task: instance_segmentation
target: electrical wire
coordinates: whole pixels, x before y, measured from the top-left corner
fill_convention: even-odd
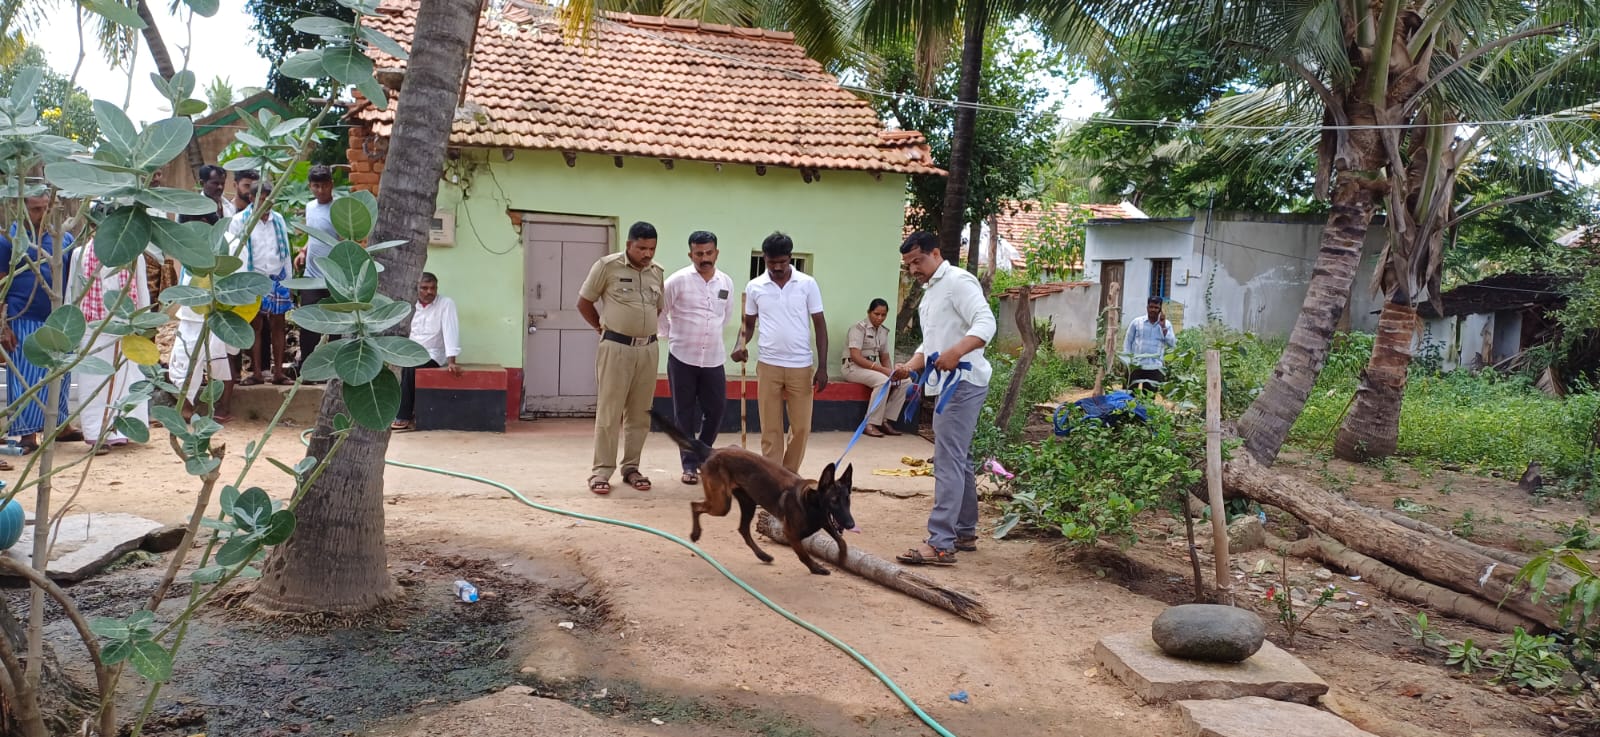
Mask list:
[[[598,523],[612,525],[652,534],[682,546],[706,562],[731,582],[776,613],[827,642],[858,663],[887,687],[894,696],[923,723],[941,737],[957,737],[920,708],[893,680],[871,661],[837,637],[782,607],[741,579],[693,543],[668,532],[637,523],[577,512],[535,502],[510,486],[484,477],[462,472],[393,460],[385,458],[386,465],[472,481],[500,489],[522,504],[541,511]],[[300,433],[301,443],[308,445],[311,428]]]

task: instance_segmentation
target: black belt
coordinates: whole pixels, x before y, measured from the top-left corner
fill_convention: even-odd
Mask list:
[[[657,341],[657,336],[653,334],[645,337],[634,337],[613,331],[605,329],[602,333],[602,339],[614,342],[635,347],[640,347],[652,344]]]

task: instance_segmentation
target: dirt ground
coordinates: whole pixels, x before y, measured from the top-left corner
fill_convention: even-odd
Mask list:
[[[873,676],[837,650],[763,607],[689,552],[656,536],[539,512],[481,484],[391,467],[386,475],[391,568],[412,583],[397,639],[367,643],[424,664],[443,657],[423,629],[454,627],[449,617],[475,616],[448,600],[451,571],[437,560],[478,567],[486,594],[517,601],[514,619],[485,623],[482,637],[509,644],[484,657],[483,673],[432,694],[406,694],[370,711],[400,716],[375,727],[365,719],[302,725],[311,734],[372,733],[409,736],[524,733],[774,735],[931,735]],[[956,567],[929,573],[981,598],[997,618],[978,626],[845,573],[813,577],[785,550],[769,544],[777,562],[763,565],[743,546],[731,518],[710,520],[700,546],[771,599],[851,644],[897,682],[913,700],[954,734],[970,737],[1033,735],[1140,737],[1181,733],[1173,710],[1143,705],[1093,663],[1090,650],[1101,635],[1146,626],[1168,604],[1186,597],[1181,530],[1174,546],[1171,523],[1152,519],[1144,541],[1124,554],[1072,555],[1047,539],[987,540]],[[1334,686],[1328,704],[1360,726],[1385,737],[1440,734],[1504,737],[1554,733],[1535,699],[1498,693],[1478,681],[1460,679],[1424,654],[1408,652],[1405,625],[1414,613],[1349,584],[1368,606],[1328,614],[1302,634],[1295,651]],[[620,487],[604,499],[584,489],[592,425],[577,419],[517,423],[506,435],[436,432],[395,435],[389,458],[485,475],[511,484],[540,503],[647,524],[686,537],[689,505],[701,492],[678,483],[676,450],[657,434],[647,443],[644,468],[657,485],[650,493]],[[1514,525],[1529,540],[1549,541],[1551,525],[1581,517],[1581,509],[1555,504],[1520,513],[1527,500],[1510,483],[1441,474],[1423,480],[1406,468],[1391,485],[1374,469],[1306,460],[1294,473],[1359,477],[1348,484],[1351,495],[1378,506],[1399,493],[1449,512],[1464,503],[1484,511],[1483,535]],[[898,467],[901,456],[928,457],[931,444],[907,437],[863,440],[849,456],[856,468],[855,516],[865,534],[849,537],[850,544],[888,558],[919,540],[930,501],[932,478],[872,475],[872,469]],[[170,454],[158,429],[152,443],[97,459],[76,505],[85,510],[131,512],[169,523],[185,519],[197,486]],[[843,449],[847,433],[813,434],[807,467],[813,473]],[[289,477],[261,462],[246,480],[283,499]],[[279,431],[269,442],[268,455],[291,462],[303,454],[295,433]],[[238,449],[260,434],[258,425],[235,423],[221,435]],[[600,601],[604,620],[561,626]],[[520,682],[516,691],[451,705]],[[1459,638],[1472,629],[1444,622],[1443,632]],[[224,477],[238,473],[240,459],[230,454]],[[969,693],[969,704],[950,699],[958,690]]]

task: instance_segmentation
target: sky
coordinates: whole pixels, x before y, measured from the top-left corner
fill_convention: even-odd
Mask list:
[[[244,87],[264,87],[271,64],[256,51],[256,36],[250,29],[255,22],[240,0],[226,0],[217,14],[210,18],[194,17],[192,37],[183,20],[167,13],[169,2],[151,2],[157,23],[177,67],[182,67],[184,47],[189,47],[189,68],[197,74],[196,98],[204,99],[203,91],[216,76],[228,79],[236,91]],[[112,67],[94,44],[92,18],[85,16],[85,56],[76,82],[93,98],[120,103],[128,97],[128,69]],[[70,75],[78,57],[75,3],[54,2],[36,38],[50,40],[42,44],[51,68],[64,75]],[[168,116],[166,100],[154,88],[148,75],[155,69],[141,39],[134,69],[132,95],[127,111],[134,122],[151,122]]]

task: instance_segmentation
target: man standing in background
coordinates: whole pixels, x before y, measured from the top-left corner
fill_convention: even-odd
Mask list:
[[[643,445],[650,428],[649,410],[653,399],[659,356],[657,330],[664,289],[664,270],[652,260],[657,247],[657,232],[652,224],[640,221],[630,227],[624,251],[602,257],[593,266],[579,290],[578,311],[600,337],[596,359],[598,393],[595,426],[595,447],[588,489],[598,495],[610,494],[610,477],[618,467],[617,451],[619,428],[623,435],[623,450],[620,464],[623,481],[638,491],[650,491],[653,483],[639,471]]]
[[[1164,365],[1164,352],[1176,346],[1176,339],[1170,322],[1165,318],[1162,299],[1158,296],[1151,296],[1147,301],[1147,315],[1133,319],[1128,329],[1124,348],[1125,358],[1129,363],[1131,371],[1128,388],[1145,393],[1157,392],[1165,382]]]
[[[792,266],[793,242],[787,235],[777,231],[763,240],[762,251],[767,271],[747,284],[744,323],[731,358],[742,363],[748,359],[747,341],[760,325],[757,368],[758,402],[763,456],[797,474],[803,461],[811,426],[814,395],[828,385],[828,337],[820,291],[815,280]],[[789,435],[785,443],[784,425],[785,408],[789,422]],[[814,329],[817,349],[815,356],[810,345]]]
[[[690,263],[666,279],[660,323],[660,335],[668,344],[669,355],[667,370],[677,427],[686,435],[698,437],[705,445],[714,447],[726,405],[726,389],[724,331],[732,322],[731,295],[732,279],[716,267],[719,252],[716,236],[708,231],[696,231],[688,238]],[[683,484],[699,484],[699,462],[686,450],[680,450]]]
[[[305,222],[308,229],[315,232],[309,233],[305,247],[296,258],[296,266],[305,277],[324,278],[325,274],[317,262],[327,256],[338,239],[332,223],[331,208],[334,199],[332,172],[327,165],[314,165],[308,171],[308,184],[313,198],[305,207]],[[299,346],[299,368],[303,371],[305,362],[322,341],[323,335],[303,326],[298,328]],[[330,292],[324,288],[300,290],[299,301],[301,306],[314,305],[330,296]],[[325,236],[328,240],[324,241],[318,234]]]

